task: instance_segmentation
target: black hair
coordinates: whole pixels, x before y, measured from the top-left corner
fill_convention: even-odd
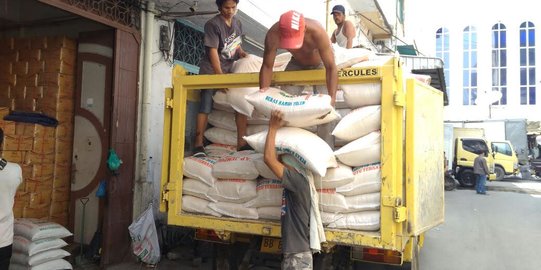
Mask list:
[[[219,9],[222,7],[223,3],[227,1],[228,0],[217,0],[215,1],[218,8]],[[237,5],[239,2],[239,0],[232,0],[236,2]]]
[[[2,128],[0,128],[0,147],[3,143],[4,137],[4,133]]]

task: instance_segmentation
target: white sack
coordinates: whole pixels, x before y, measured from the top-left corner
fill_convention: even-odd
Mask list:
[[[375,193],[371,193],[352,196],[344,196],[348,206],[347,212],[356,212],[372,210],[376,210],[380,208],[381,204],[381,196],[379,192]]]
[[[256,110],[255,110],[252,115],[252,116],[247,118],[248,125],[267,125],[267,127],[270,120],[270,116],[266,116],[260,112]]]
[[[209,189],[210,191],[210,186],[203,182],[199,180],[186,178],[183,181],[182,185],[183,191],[183,195],[189,195],[203,199],[207,200],[211,200],[213,199],[208,196]]]
[[[357,63],[367,61],[372,58],[375,57],[375,53],[367,49],[361,48],[351,48],[349,49],[341,47],[334,43],[332,47],[334,52],[335,62],[339,69],[343,68],[347,68],[352,66]]]
[[[236,131],[237,130],[234,113],[224,111],[214,110],[208,115],[208,122],[213,126],[218,128],[222,128],[231,131]]]
[[[332,189],[346,185],[350,183],[354,180],[354,176],[351,167],[340,163],[338,163],[338,167],[334,168],[328,168],[325,177],[316,176],[314,180],[315,187],[318,189]]]
[[[261,179],[257,181],[257,185],[256,189],[257,193],[257,197],[252,200],[245,203],[244,205],[247,207],[257,207],[276,206],[280,206],[282,202],[282,197],[284,189],[281,180],[271,179]]]
[[[145,211],[134,221],[129,225],[128,230],[131,238],[133,254],[137,256],[142,262],[149,264],[157,264],[160,260],[161,256],[158,236],[153,213],[152,205],[149,205]]]
[[[263,178],[272,179],[278,179],[278,178],[266,164],[264,161],[264,159],[262,155],[260,158],[253,159],[254,166],[255,166],[259,173],[259,175],[263,177]]]
[[[300,128],[288,127],[282,127],[277,131],[275,143],[275,147],[278,154],[290,154],[296,158],[302,165],[320,176],[324,176],[328,167],[336,167],[337,164],[332,151],[328,144],[316,135]],[[267,135],[267,130],[250,136],[245,136],[244,138],[252,148],[261,153],[263,152]]]
[[[381,156],[381,133],[378,131],[374,131],[360,138],[353,141],[342,147],[338,150],[334,152],[335,156],[343,163],[350,166],[355,167],[364,165],[374,163],[380,162]]]
[[[221,217],[222,215],[208,207],[210,201],[196,197],[188,195],[184,195],[183,197],[182,195],[182,210],[188,212],[202,214],[213,215],[211,216]]]
[[[347,141],[352,141],[366,135],[371,132],[376,131],[381,129],[381,105],[374,105],[359,108],[352,111],[340,120],[332,132],[335,137]]]
[[[31,241],[20,235],[15,235],[13,241],[13,251],[25,254],[29,256],[32,256],[40,252],[61,248],[68,245],[64,240],[57,238],[50,238],[33,241]]]
[[[223,179],[217,181],[213,187],[208,191],[208,196],[214,200],[220,202],[232,202],[236,203],[241,204],[253,199],[257,196],[256,187],[256,181],[245,180],[239,179]]]
[[[205,183],[212,187],[217,179],[212,175],[212,168],[216,162],[216,160],[211,158],[205,157],[195,157],[191,156],[193,157],[188,157],[184,158],[183,167],[183,173],[186,177],[199,180]]]
[[[214,127],[207,129],[204,133],[205,138],[206,138],[213,143],[229,145],[236,146],[237,144],[237,132],[228,130],[221,128]]]
[[[281,206],[269,206],[267,207],[261,207],[257,208],[259,219],[279,220],[281,220]]]
[[[30,267],[24,265],[16,264],[10,264],[9,270],[45,270],[62,269],[64,270],[69,269],[73,269],[72,265],[67,261],[63,259],[58,259],[49,261]]]
[[[380,211],[366,211],[362,212],[346,214],[343,217],[328,225],[328,228],[333,228],[348,229],[366,231],[376,231],[380,229]]]
[[[330,95],[317,94],[319,95],[303,95],[297,96],[291,95],[286,92],[279,89],[270,87],[268,90],[260,90],[255,93],[246,96],[247,101],[251,103],[255,108],[265,116],[270,117],[271,111],[276,109],[282,111],[284,115],[284,119],[287,123],[287,126],[303,127],[313,125],[313,121],[324,116],[330,112],[333,108],[330,103],[331,99]]]
[[[251,180],[256,179],[259,175],[258,171],[253,163],[253,159],[262,157],[262,154],[252,151],[240,151],[235,153],[221,157],[214,165],[212,171],[213,176],[219,179],[240,179]]]
[[[344,215],[340,213],[333,213],[325,212],[321,211],[320,213],[323,225],[327,225],[334,222],[335,222],[340,219],[343,218]]]
[[[209,208],[225,216],[227,216],[242,219],[258,219],[258,212],[256,208],[248,208],[242,205],[242,204],[226,202],[217,202],[215,203],[209,203]]]
[[[348,207],[347,203],[343,195],[336,192],[335,189],[318,189],[320,211],[324,212],[339,213],[347,211]]]
[[[231,145],[219,144],[212,144],[205,146],[205,151],[208,157],[217,159],[226,155],[232,154],[232,153],[236,152],[236,147]]]
[[[70,253],[64,250],[59,248],[60,249],[55,249],[41,252],[32,256],[28,256],[27,254],[16,252],[13,253],[10,262],[12,264],[18,264],[22,266],[36,266],[44,263],[50,261],[64,258],[71,255]]]
[[[346,196],[350,196],[378,192],[381,190],[381,163],[375,163],[373,164],[369,164],[353,168],[353,172],[354,178],[353,182],[341,187],[336,188],[336,191]]]
[[[73,234],[61,225],[56,223],[38,219],[30,218],[17,218],[14,222],[14,234],[22,236],[32,241],[49,238],[62,238],[67,237]]]
[[[373,83],[367,83],[355,84],[341,85],[340,87],[344,92],[344,99],[349,108],[354,109],[364,106],[373,105],[381,105],[381,92],[382,94],[381,82],[375,82]]]

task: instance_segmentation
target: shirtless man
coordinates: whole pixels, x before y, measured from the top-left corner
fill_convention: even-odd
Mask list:
[[[263,63],[260,71],[259,80],[260,89],[266,89],[270,86],[275,58],[278,49],[285,49],[292,54],[292,58],[285,70],[304,70],[315,69],[324,67],[326,71],[326,86],[328,93],[331,97],[331,102],[334,107],[338,80],[337,73],[337,68],[334,59],[334,54],[329,39],[325,30],[320,23],[315,20],[307,18],[305,19],[302,13],[295,11],[289,11],[281,15],[279,22],[275,23],[267,32],[265,40],[265,46],[263,58]],[[298,95],[299,93],[289,93]]]

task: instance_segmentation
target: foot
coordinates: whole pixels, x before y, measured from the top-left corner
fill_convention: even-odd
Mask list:
[[[237,148],[238,151],[251,150],[255,150],[248,144],[246,144],[242,146]]]
[[[207,156],[205,150],[203,146],[196,146],[194,149],[193,156],[196,157],[205,157]]]

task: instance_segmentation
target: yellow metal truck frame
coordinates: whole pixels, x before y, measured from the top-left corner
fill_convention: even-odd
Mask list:
[[[413,252],[418,249],[418,237],[425,231],[443,222],[443,96],[441,92],[429,86],[424,85],[412,79],[404,80],[398,58],[392,58],[382,66],[344,69],[339,70],[339,84],[348,84],[378,82],[382,83],[382,120],[381,129],[382,141],[381,160],[382,176],[381,199],[381,227],[379,232],[371,232],[341,229],[324,229],[328,243],[339,245],[372,247],[401,252],[405,261],[411,261]],[[280,237],[280,223],[276,221],[240,219],[193,214],[182,211],[182,188],[187,99],[188,93],[195,89],[212,89],[250,87],[257,87],[259,82],[259,73],[208,75],[188,75],[180,66],[173,69],[173,89],[166,89],[163,154],[161,183],[162,191],[160,210],[168,213],[168,224],[194,228],[211,229],[226,236],[232,233],[252,234],[273,237]],[[276,85],[290,84],[313,85],[325,85],[325,70],[320,70],[300,71],[274,72],[272,82]],[[416,128],[420,121],[423,127]],[[407,96],[405,89],[406,83],[408,87]]]

